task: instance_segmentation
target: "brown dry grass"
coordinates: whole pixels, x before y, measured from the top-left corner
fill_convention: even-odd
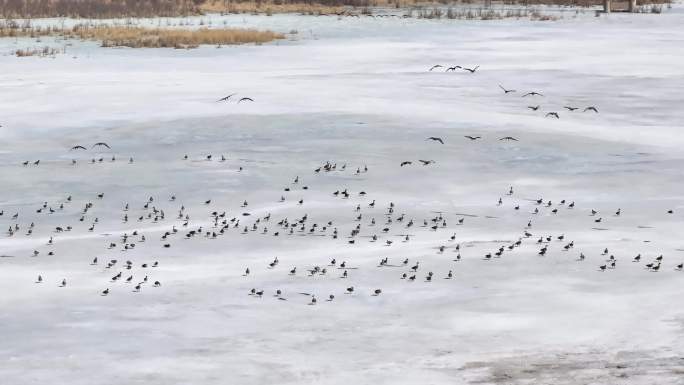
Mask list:
[[[54,57],[55,55],[65,53],[65,48],[55,48],[46,46],[41,48],[33,48],[19,49],[13,52],[18,57],[29,57],[33,56],[44,57]]]
[[[248,29],[206,29],[190,30],[153,28],[110,26],[87,26],[81,25],[64,34],[68,37],[100,41],[103,47],[116,47],[121,46],[135,48],[194,48],[200,45],[230,45],[254,43],[259,44],[285,38],[283,34],[267,31]]]
[[[10,38],[23,37],[38,38],[42,36],[59,35],[61,31],[61,29],[50,27],[33,27],[30,22],[17,23],[16,21],[10,20],[0,21],[0,37],[12,37]]]
[[[0,0],[0,16],[6,18],[66,17],[99,18],[133,17],[176,16],[194,15],[199,13],[198,5],[203,0],[76,0]]]
[[[258,2],[254,1],[244,2],[229,2],[228,1],[214,1],[206,2],[200,6],[201,11],[207,13],[257,13],[261,14],[296,13],[307,15],[319,15],[342,14],[346,12],[348,8],[341,6],[334,6],[312,3],[279,3],[272,1]]]
[[[147,28],[132,26],[93,25],[80,24],[70,29],[61,29],[54,27],[43,28],[31,26],[28,22],[20,24],[10,21],[0,22],[0,37],[23,37],[38,38],[42,36],[60,36],[65,38],[100,41],[103,47],[116,47],[121,46],[135,48],[193,48],[203,45],[230,45],[254,43],[259,44],[286,38],[283,34],[270,31],[247,29],[209,29],[205,28],[194,30],[179,29]]]

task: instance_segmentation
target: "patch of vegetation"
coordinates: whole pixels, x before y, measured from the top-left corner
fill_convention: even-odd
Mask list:
[[[541,14],[538,10],[521,8],[504,10],[479,7],[480,8],[447,8],[445,11],[444,8],[435,7],[433,8],[414,8],[409,10],[404,17],[414,17],[424,19],[454,19],[477,20],[495,20],[507,18],[528,18],[532,20],[541,21],[557,20],[559,17],[543,14]]]
[[[200,13],[199,5],[205,1],[202,0],[0,0],[0,16],[7,18],[67,17],[92,18],[107,18],[128,17],[179,16],[196,14]]]
[[[247,29],[211,29],[203,28],[196,30],[154,28],[107,26],[97,26],[93,27],[81,25],[73,28],[69,36],[81,39],[100,41],[103,47],[117,47],[121,46],[135,48],[195,48],[201,45],[229,45],[253,43],[261,44],[286,37],[276,32]]]
[[[416,8],[444,8],[455,6],[472,4],[484,8],[499,5],[531,6],[536,5],[554,5],[578,7],[592,7],[602,5],[604,0],[421,0],[0,0],[0,17],[11,18],[67,17],[82,18],[169,17],[196,15],[211,13],[247,13],[271,15],[277,13],[297,13],[309,15],[349,15],[372,14],[376,7],[401,9]],[[671,4],[672,0],[638,0],[638,5],[644,8],[642,12],[660,13],[662,6],[649,7],[653,5]],[[613,0],[618,9],[620,3],[626,4],[626,0]]]
[[[12,53],[18,57],[29,57],[33,56],[44,57],[53,57],[59,54],[65,53],[64,48],[56,48],[45,46],[41,48],[32,48],[18,49]]]
[[[210,1],[201,5],[201,10],[206,13],[209,12],[225,14],[238,14],[243,13],[271,15],[277,13],[297,13],[307,15],[332,15],[330,14],[340,15],[345,13],[349,10],[343,6],[328,5],[324,4],[299,2],[290,3],[286,3],[279,1],[247,1],[243,2],[225,1]]]
[[[275,32],[250,29],[223,28],[219,29],[200,28],[195,30],[166,28],[149,28],[127,25],[113,25],[79,24],[71,28],[61,29],[57,27],[33,27],[29,21],[20,24],[13,21],[0,22],[0,37],[23,37],[38,38],[42,36],[57,36],[69,39],[94,40],[101,42],[102,47],[161,48],[193,48],[203,45],[229,45],[253,43],[260,44],[279,39],[284,39],[285,35]]]

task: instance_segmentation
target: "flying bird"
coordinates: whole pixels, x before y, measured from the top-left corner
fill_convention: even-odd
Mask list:
[[[481,139],[481,136],[474,136],[466,135],[463,137],[470,139],[472,141],[479,139]]]
[[[435,65],[430,68],[429,71],[432,71],[437,68],[441,68],[444,66],[437,64],[439,65]]]
[[[471,73],[475,73],[479,67],[479,65],[473,68],[469,68],[463,67],[462,69],[466,71],[469,71]]]
[[[410,161],[404,161],[400,163],[401,168],[402,167],[406,165],[410,165],[413,163]]]
[[[107,149],[111,149],[111,148],[107,143],[103,142],[98,142],[93,145],[93,148],[97,146],[103,146],[109,148]]]
[[[571,112],[577,110],[578,108],[579,107],[565,106],[564,107],[564,108]]]
[[[436,163],[435,162],[434,160],[419,160],[424,166],[428,165],[432,163]]]
[[[542,94],[534,91],[533,92],[529,92],[523,95],[522,96],[522,97],[531,96],[543,96]]]
[[[450,67],[445,70],[445,72],[447,72],[451,70],[451,71],[455,71],[457,69],[461,69],[462,67],[457,65],[457,66]]]
[[[589,106],[584,109],[584,112],[589,111],[594,111],[595,113],[599,113],[598,112],[597,108],[593,106]]]
[[[507,89],[505,88],[501,85],[499,85],[499,89],[500,87],[504,92],[506,94],[516,92],[516,90],[512,89]]]
[[[445,144],[444,143],[442,139],[438,137],[430,137],[426,139],[430,140],[437,141],[441,143],[441,144]]]
[[[249,101],[253,102],[254,100],[252,98],[246,97],[242,97],[244,98],[239,99],[238,104],[243,101]]]
[[[227,101],[233,96],[237,94],[234,93],[217,100],[217,102],[225,101]]]
[[[506,140],[517,141],[519,140],[511,136],[505,136],[507,137],[503,137],[498,140]]]
[[[533,111],[537,111],[540,107],[540,105],[536,105],[538,106],[529,106],[526,108],[533,110]]]
[[[550,112],[545,115],[547,117],[551,116],[557,118],[555,119],[559,119],[559,117],[558,113],[554,112]]]
[[[86,148],[80,145],[79,145],[72,147],[71,150],[75,150],[79,149],[86,150]]]

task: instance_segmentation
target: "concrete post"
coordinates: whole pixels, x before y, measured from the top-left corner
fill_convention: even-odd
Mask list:
[[[629,0],[628,5],[628,11],[631,12],[636,12],[637,7],[636,2],[636,0]]]
[[[604,8],[604,12],[606,13],[610,13],[611,11],[611,0],[603,0]]]

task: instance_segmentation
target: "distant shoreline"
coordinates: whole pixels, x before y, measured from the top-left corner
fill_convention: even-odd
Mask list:
[[[390,9],[400,11],[441,8],[445,9],[465,7],[486,8],[493,6],[543,6],[596,7],[602,5],[602,0],[509,0],[499,1],[477,0],[461,0],[457,1],[447,0],[432,1],[414,0],[318,0],[314,1],[296,0],[237,1],[227,0],[200,0],[196,1],[184,0],[140,1],[132,3],[119,0],[50,0],[46,1],[26,0],[19,0],[10,2],[0,1],[0,17],[8,19],[46,18],[61,17],[103,19],[116,18],[176,17],[205,15],[211,13],[234,14],[271,14],[294,13],[308,15],[341,15],[354,16],[375,14],[379,11]],[[661,7],[667,4],[671,4],[673,0],[642,0],[637,2],[641,12],[647,12],[653,6]],[[618,9],[626,7],[628,1],[614,1],[613,3]]]

